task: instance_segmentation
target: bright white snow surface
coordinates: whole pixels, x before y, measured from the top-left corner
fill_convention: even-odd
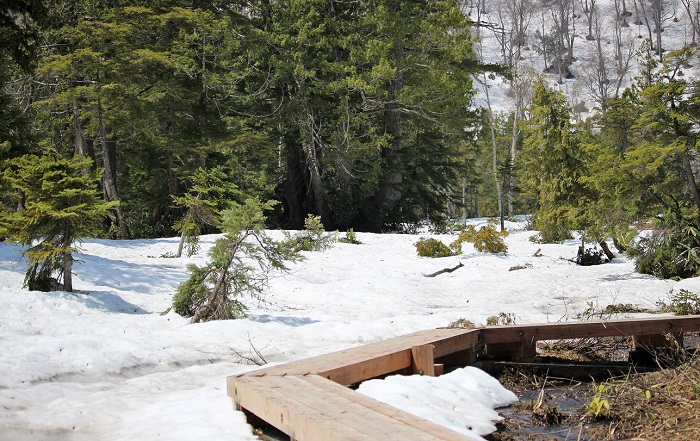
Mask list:
[[[203,264],[216,236],[202,237],[203,251],[191,258],[165,258],[177,250],[178,238],[125,241],[91,240],[82,243],[81,263],[75,266],[74,288],[81,293],[34,293],[21,288],[26,267],[19,246],[0,242],[0,439],[75,440],[167,439],[171,440],[256,439],[242,414],[234,410],[226,394],[225,377],[259,368],[242,360],[256,348],[269,364],[284,363],[429,328],[442,327],[462,317],[480,325],[501,312],[514,314],[518,324],[572,320],[590,305],[630,303],[653,308],[659,299],[667,300],[670,289],[700,291],[700,280],[669,281],[635,273],[631,262],[621,256],[609,264],[582,268],[566,260],[575,256],[578,242],[574,240],[559,245],[537,244],[528,240],[534,233],[517,223],[509,223],[508,254],[483,255],[465,243],[462,256],[434,259],[417,257],[414,245],[422,235],[358,234],[361,245],[338,243],[327,251],[308,253],[286,273],[274,273],[264,300],[242,299],[249,307],[248,319],[192,324],[172,312],[161,315],[170,305],[175,286],[187,278],[186,264]],[[482,434],[492,430],[493,408],[511,402],[515,397],[481,371],[471,368],[438,378],[411,377],[364,384],[365,393],[408,410],[420,409],[423,416],[462,431],[469,427]],[[462,262],[465,267],[431,278],[424,276]],[[455,236],[435,236],[449,244]],[[539,247],[542,257],[532,257]]]

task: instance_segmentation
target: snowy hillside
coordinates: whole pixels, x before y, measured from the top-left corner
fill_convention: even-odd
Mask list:
[[[542,75],[546,68],[550,84],[565,93],[579,118],[585,118],[595,110],[601,94],[600,87],[606,88],[605,93],[611,96],[629,86],[640,69],[639,50],[644,42],[651,40],[654,46],[660,41],[663,54],[676,50],[686,45],[695,45],[698,35],[698,2],[694,0],[659,1],[619,0],[497,0],[493,1],[471,0],[464,3],[465,10],[475,22],[483,24],[474,30],[478,43],[476,49],[483,62],[513,65],[522,82],[535,75]],[[515,106],[515,95],[509,81],[499,77],[479,78],[488,85],[491,103],[495,111],[512,111]],[[476,84],[479,93],[476,106],[486,106],[486,97],[483,84]],[[552,42],[561,29],[569,34],[561,47]],[[566,62],[560,74],[556,58],[556,53],[561,53]],[[698,77],[698,67],[693,67],[685,74]],[[519,39],[513,29],[521,29],[524,37]],[[657,32],[656,22],[661,24],[662,33]],[[570,66],[566,61],[569,55],[573,55]],[[570,53],[567,47],[570,43],[573,48]],[[653,5],[660,5],[657,12]]]

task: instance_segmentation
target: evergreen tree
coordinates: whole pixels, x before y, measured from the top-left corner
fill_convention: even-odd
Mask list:
[[[25,155],[11,161],[4,177],[21,198],[21,208],[13,212],[4,214],[0,220],[0,234],[6,235],[10,240],[30,246],[24,253],[29,265],[25,279],[25,286],[31,290],[48,291],[60,287],[69,293],[73,290],[72,278],[73,254],[76,250],[76,241],[100,234],[107,211],[114,206],[101,200],[98,190],[99,173],[84,174],[83,170],[91,165],[90,160],[77,157],[67,159],[52,149],[47,149],[42,156]]]
[[[263,70],[268,92],[276,107],[272,127],[278,134],[284,176],[278,193],[283,205],[285,225],[299,229],[308,213],[318,214],[327,228],[355,227],[380,231],[385,224],[444,212],[457,168],[456,153],[464,136],[463,129],[473,91],[470,75],[477,67],[471,49],[470,24],[455,2],[344,2],[290,0],[271,4],[254,16],[266,17],[255,23],[267,44],[264,48],[270,67]]]
[[[540,231],[542,242],[558,242],[570,237],[570,230],[582,228],[582,221],[580,208],[586,205],[589,196],[581,181],[581,176],[586,175],[579,135],[571,123],[572,112],[563,94],[549,88],[542,78],[534,84],[534,93],[528,110],[530,117],[524,123],[524,145],[522,155],[524,167],[523,185],[535,197],[536,203],[534,214],[534,227]]]
[[[226,233],[210,251],[210,261],[204,266],[189,265],[190,278],[179,286],[173,300],[174,312],[192,318],[193,323],[205,320],[232,319],[239,318],[245,315],[245,306],[239,299],[245,295],[260,297],[267,283],[270,270],[286,270],[285,262],[297,260],[299,255],[289,247],[270,238],[263,229],[265,220],[264,210],[272,209],[273,202],[263,203],[249,198],[244,204],[233,203],[231,208],[222,213],[221,229]]]
[[[638,94],[632,89],[626,89],[619,99],[610,100],[606,103],[605,112],[597,116],[587,128],[587,133],[582,145],[585,152],[587,174],[582,177],[582,182],[592,195],[589,205],[585,207],[584,215],[588,220],[586,235],[600,243],[611,238],[619,252],[626,251],[634,235],[629,226],[639,219],[640,212],[643,208],[639,198],[641,188],[633,174],[623,171],[627,152],[637,141],[638,133],[633,129],[642,109]]]

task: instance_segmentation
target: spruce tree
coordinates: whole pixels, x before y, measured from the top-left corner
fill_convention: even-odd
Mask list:
[[[24,253],[29,265],[25,278],[25,287],[31,290],[48,291],[60,288],[70,293],[73,289],[72,278],[73,254],[76,250],[76,242],[83,238],[91,237],[99,234],[108,209],[113,208],[114,204],[102,201],[98,188],[101,170],[87,175],[83,171],[91,166],[91,160],[77,157],[65,158],[53,149],[47,149],[42,156],[26,155],[10,161],[4,177],[21,198],[18,210],[8,213],[3,213],[0,218],[0,234],[15,242],[28,245]]]
[[[581,178],[585,173],[585,169],[579,135],[571,122],[572,111],[563,93],[548,88],[543,78],[535,82],[534,93],[529,108],[530,118],[524,123],[524,148],[522,153],[524,168],[523,184],[535,196],[537,204],[534,215],[536,228],[540,230],[542,242],[559,242],[570,237],[570,230],[581,228],[582,221],[580,207],[585,205],[587,196]]]

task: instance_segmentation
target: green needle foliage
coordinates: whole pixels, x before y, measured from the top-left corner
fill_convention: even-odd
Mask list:
[[[189,265],[190,278],[179,286],[173,300],[173,308],[176,313],[188,317],[192,317],[192,324],[205,320],[234,319],[245,316],[246,307],[239,299],[247,294],[259,299],[268,282],[268,274],[273,270],[286,270],[285,262],[299,260],[300,256],[285,242],[275,241],[263,231],[265,219],[264,210],[271,210],[275,204],[271,201],[263,203],[256,199],[249,199],[243,204],[233,203],[231,208],[222,212],[221,228],[226,234],[218,240],[210,252],[210,261],[203,267]]]
[[[182,234],[176,257],[181,257],[185,244],[187,247],[186,252],[188,257],[197,253],[199,249],[199,236],[202,232],[202,228],[209,226],[217,227],[220,221],[220,213],[228,204],[237,191],[236,185],[226,180],[227,176],[220,167],[215,167],[209,170],[199,168],[193,172],[191,189],[181,197],[172,197],[175,204],[187,210],[175,227]]]
[[[72,276],[73,254],[76,250],[75,244],[79,239],[95,236],[100,233],[108,210],[115,207],[115,203],[104,203],[98,190],[101,170],[86,175],[83,171],[90,168],[91,160],[76,157],[69,159],[62,156],[54,149],[48,149],[42,156],[28,155],[19,157],[9,162],[4,178],[17,192],[22,208],[13,212],[3,213],[0,217],[0,235],[6,236],[9,240],[30,246],[24,253],[29,265],[25,279],[25,286],[31,290],[47,291],[61,287],[68,292],[72,292]]]

